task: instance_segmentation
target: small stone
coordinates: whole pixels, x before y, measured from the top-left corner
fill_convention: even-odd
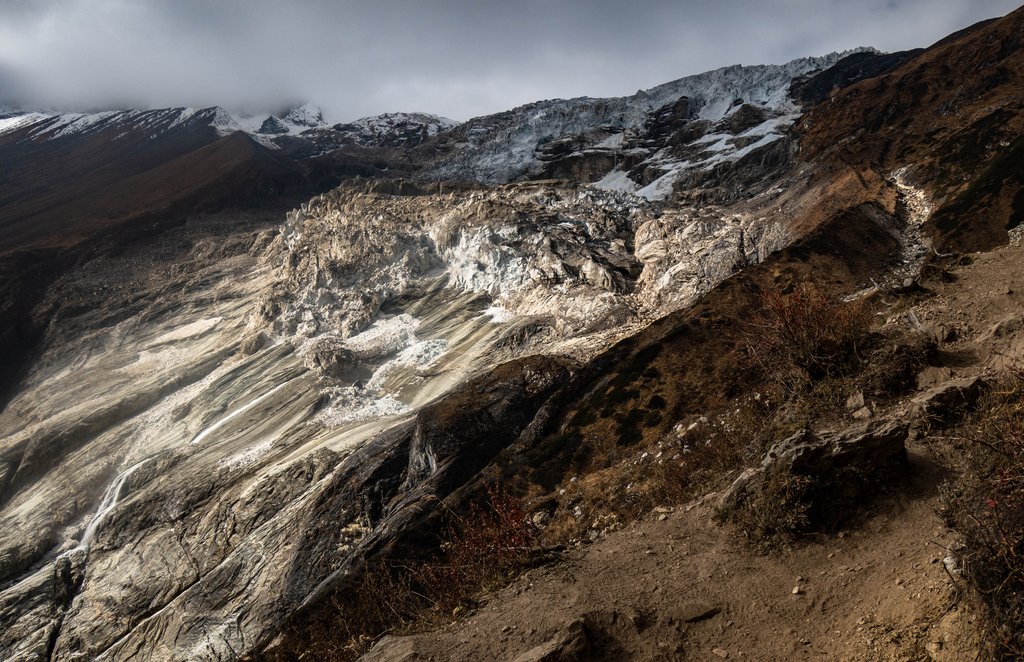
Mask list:
[[[711,604],[701,603],[686,603],[681,606],[676,613],[676,617],[680,620],[687,623],[695,623],[715,616],[721,613],[721,608]]]
[[[727,659],[729,656],[729,652],[724,649],[716,647],[712,649],[712,653],[716,656],[723,659]]]
[[[792,590],[792,594],[795,595],[800,595],[804,593],[804,590],[799,586],[795,586]]]
[[[658,518],[659,521],[665,521],[668,519],[668,515],[666,514],[660,514]]]

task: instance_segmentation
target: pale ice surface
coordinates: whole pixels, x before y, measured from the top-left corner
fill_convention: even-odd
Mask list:
[[[403,386],[417,379],[416,371],[427,368],[448,352],[448,341],[444,339],[418,339],[414,331],[422,324],[419,319],[405,313],[377,321],[365,331],[344,341],[349,348],[367,358],[391,357],[378,366],[365,385],[337,387],[325,390],[331,401],[317,417],[317,421],[328,426],[334,426],[408,412],[408,405],[399,399],[397,393]]]
[[[415,337],[415,332],[421,321],[405,313],[393,317],[379,320],[364,331],[347,339],[344,344],[350,349],[358,354],[366,356],[378,356],[390,354],[408,346]]]
[[[601,179],[592,185],[603,190],[631,193],[635,192],[639,188],[638,184],[629,178],[628,173],[620,170],[612,170]]]
[[[275,438],[269,438],[245,449],[238,453],[228,458],[224,458],[218,461],[217,466],[230,469],[244,468],[253,464],[263,456],[274,446]]]
[[[198,445],[202,440],[222,427],[231,420],[239,416],[270,397],[290,383],[290,381],[280,384],[267,392],[223,417],[213,424],[209,426],[192,439],[191,444]]]
[[[386,362],[377,369],[367,383],[366,391],[373,392],[382,391],[388,379],[408,368],[422,368],[428,366],[446,353],[448,346],[448,341],[441,339],[413,342],[393,359]]]
[[[220,317],[213,317],[211,318],[201,319],[191,323],[181,326],[160,336],[150,344],[157,345],[193,337],[204,333],[214,328],[224,318]]]
[[[400,414],[408,411],[409,407],[391,396],[367,397],[352,387],[345,387],[335,390],[332,394],[332,403],[315,418],[314,422],[329,427],[337,427],[342,425]]]
[[[501,324],[509,322],[517,316],[514,313],[500,306],[493,305],[484,310],[482,314],[491,317],[490,322],[494,324]]]
[[[666,199],[671,195],[674,183],[679,176],[680,170],[673,170],[664,175],[645,187],[636,191],[636,195],[652,201]]]

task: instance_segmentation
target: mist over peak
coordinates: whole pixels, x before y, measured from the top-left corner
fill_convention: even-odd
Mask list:
[[[325,2],[282,3],[265,0],[216,2],[156,0],[50,0],[34,3],[0,3],[0,103],[26,108],[70,110],[110,108],[223,107],[235,113],[275,114],[301,98],[322,105],[327,121],[342,122],[386,112],[416,109],[462,120],[546,98],[584,96],[620,96],[673,79],[730,64],[782,63],[803,55],[843,50],[869,43],[889,52],[929,43],[968,23],[1012,10],[1015,1],[900,0],[859,3],[794,0],[760,3],[648,0],[634,4],[627,13],[614,2],[516,3],[450,1],[429,6],[405,1],[383,3]]]

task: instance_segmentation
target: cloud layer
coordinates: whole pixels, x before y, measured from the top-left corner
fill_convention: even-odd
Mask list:
[[[15,99],[28,106],[65,108],[199,106],[219,105],[263,111],[299,99],[321,104],[329,120],[342,121],[387,111],[425,111],[462,119],[549,97],[623,95],[686,75],[732,64],[772,63],[864,45],[889,51],[924,46],[973,22],[1012,11],[1020,0],[694,0],[520,0],[380,0],[373,2],[307,0],[0,0],[0,101]]]

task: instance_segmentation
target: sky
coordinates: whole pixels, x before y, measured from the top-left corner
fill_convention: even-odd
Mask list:
[[[977,21],[1011,12],[1022,0],[523,0],[378,0],[361,2],[320,0],[0,0],[0,102],[34,108],[80,110],[122,107],[220,106],[257,113],[304,100],[321,106],[328,121],[346,121],[383,112],[408,111],[429,112],[459,120],[508,109],[532,101],[559,97],[624,95],[687,75],[729,65],[780,63],[799,57],[870,45],[888,52],[924,46]]]

